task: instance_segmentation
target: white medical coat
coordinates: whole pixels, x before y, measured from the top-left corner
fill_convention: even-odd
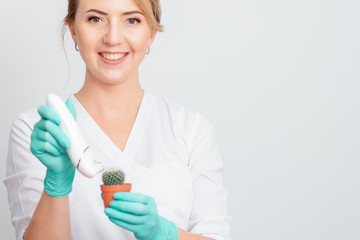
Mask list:
[[[77,115],[77,122],[87,142],[103,161],[106,168],[117,167],[123,169],[126,175],[125,182],[132,182],[132,192],[138,192],[153,197],[156,203],[159,214],[172,221],[179,227],[190,232],[220,240],[230,239],[229,233],[230,229],[229,222],[230,218],[227,214],[227,192],[222,183],[222,162],[214,136],[212,125],[199,114],[188,110],[168,100],[145,91],[135,122],[128,139],[124,151],[120,150],[101,129],[72,94],[71,96]],[[42,193],[46,167],[30,152],[30,137],[35,123],[39,121],[40,117],[35,107],[19,115],[11,127],[8,152],[5,184],[7,188],[12,221],[16,231],[17,239],[21,239],[24,232],[30,221]],[[100,189],[102,183],[100,174],[91,179],[84,177],[76,170],[72,191],[69,195],[72,239],[79,240],[135,239],[134,234],[112,223],[105,214]]]

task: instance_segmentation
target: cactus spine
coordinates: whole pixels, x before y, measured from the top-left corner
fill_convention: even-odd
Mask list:
[[[104,185],[122,185],[124,182],[125,176],[124,172],[120,169],[115,168],[111,168],[107,170],[102,174],[102,178]]]

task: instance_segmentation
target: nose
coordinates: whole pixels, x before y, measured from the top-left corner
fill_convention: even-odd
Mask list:
[[[103,42],[108,45],[113,46],[115,46],[121,44],[124,40],[124,35],[122,30],[118,23],[112,23],[110,24],[109,24],[103,37]]]

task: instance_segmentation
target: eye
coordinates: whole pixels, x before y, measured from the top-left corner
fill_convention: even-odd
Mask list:
[[[91,22],[96,23],[100,22],[100,18],[98,17],[92,16],[94,17],[90,17],[87,19]]]
[[[129,19],[128,20],[129,25],[130,24],[134,24],[142,22],[138,19],[136,18],[131,18]]]

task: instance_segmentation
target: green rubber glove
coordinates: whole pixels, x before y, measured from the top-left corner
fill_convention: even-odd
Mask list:
[[[139,193],[125,192],[118,192],[113,195],[115,201],[110,202],[110,208],[106,208],[105,211],[111,221],[119,226],[124,228],[134,233],[135,237],[139,240],[178,240],[178,230],[175,224],[159,215],[158,214],[156,204],[153,198]]]
[[[46,176],[44,180],[44,186],[45,190],[50,196],[61,197],[68,195],[72,190],[72,184],[75,172],[75,168],[70,159],[65,149],[70,147],[71,144],[68,138],[61,129],[59,125],[61,120],[58,114],[50,107],[46,105],[42,105],[38,107],[38,112],[41,118],[34,126],[31,136],[31,142],[30,149],[33,154],[47,167]],[[76,113],[71,99],[69,98],[65,103],[76,120]]]

